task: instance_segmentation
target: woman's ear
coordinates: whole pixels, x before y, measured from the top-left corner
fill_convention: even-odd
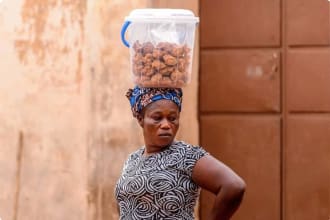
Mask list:
[[[137,116],[137,119],[139,124],[143,129],[143,116],[141,114]]]

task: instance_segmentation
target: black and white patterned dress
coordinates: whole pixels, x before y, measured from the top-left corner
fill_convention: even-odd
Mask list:
[[[174,220],[178,219],[183,220],[190,220],[194,219],[194,208],[199,192],[199,187],[192,181],[192,171],[194,166],[199,159],[208,153],[202,148],[197,146],[193,146],[181,141],[182,142],[175,142],[169,147],[163,151],[149,156],[143,156],[144,148],[142,148],[130,155],[124,166],[122,174],[116,186],[115,193],[120,210],[120,220],[136,220],[140,219],[161,220],[169,219]]]

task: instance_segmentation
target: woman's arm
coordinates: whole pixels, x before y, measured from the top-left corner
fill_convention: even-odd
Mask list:
[[[201,187],[215,194],[216,198],[210,215],[210,220],[229,220],[230,218],[238,208],[242,200],[245,190],[246,185],[244,181],[232,170],[227,166],[215,158],[209,155],[207,155],[198,160],[193,170],[192,177],[195,183],[196,183]]]

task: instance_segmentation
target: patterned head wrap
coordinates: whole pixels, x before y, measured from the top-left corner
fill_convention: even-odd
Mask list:
[[[180,112],[181,111],[182,99],[182,89],[178,88],[141,88],[137,86],[133,89],[129,89],[126,95],[130,102],[131,107],[133,114],[134,117],[136,117],[140,114],[144,107],[153,102],[163,99],[170,100],[174,102],[178,107]]]

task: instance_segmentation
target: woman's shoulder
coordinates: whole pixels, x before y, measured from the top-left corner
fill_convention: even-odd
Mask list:
[[[182,149],[182,147],[186,148],[189,147],[187,148],[196,147],[200,147],[197,145],[193,145],[189,143],[182,140],[178,140],[174,141],[172,145],[179,148],[181,147]]]
[[[138,149],[133,152],[131,152],[128,156],[127,160],[130,161],[128,160],[133,160],[139,157],[140,157],[140,156],[142,153],[144,149],[144,147],[142,147]]]
[[[178,141],[173,144],[174,148],[181,152],[181,156],[183,160],[184,164],[184,169],[190,177],[192,176],[192,172],[195,165],[198,160],[203,157],[209,154],[208,152],[204,150],[201,146],[197,145],[193,145],[185,142],[183,141]]]
[[[192,152],[190,153],[199,152],[201,151],[206,153],[206,152],[202,147],[198,145],[194,145],[180,140],[181,141],[176,141],[172,144],[172,148],[175,149],[182,151],[186,153]]]

